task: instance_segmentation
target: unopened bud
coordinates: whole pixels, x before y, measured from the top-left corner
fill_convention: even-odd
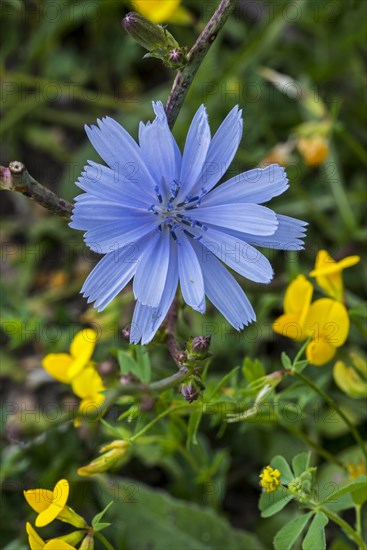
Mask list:
[[[190,402],[191,403],[196,400],[197,400],[200,395],[200,393],[197,388],[195,384],[191,383],[186,383],[181,385],[181,392],[186,401]]]
[[[132,38],[144,48],[150,52],[162,50],[165,52],[169,49],[178,48],[178,43],[174,38],[165,28],[160,25],[156,25],[149,20],[135,12],[129,12],[122,21],[122,24],[124,28]]]
[[[189,340],[187,344],[188,355],[189,359],[194,359],[202,360],[207,358],[209,354],[209,349],[211,340],[211,336],[206,337],[204,336],[198,336]]]
[[[63,536],[58,537],[58,540],[61,540],[67,543],[72,546],[76,546],[83,538],[85,535],[85,530],[78,530]]]
[[[122,440],[116,440],[100,448],[100,452],[102,454],[87,465],[78,469],[77,473],[82,476],[91,476],[108,470],[116,464],[122,457],[126,455],[129,445],[128,441]]]
[[[92,534],[88,534],[83,540],[79,548],[79,550],[94,550],[94,541],[93,536]]]

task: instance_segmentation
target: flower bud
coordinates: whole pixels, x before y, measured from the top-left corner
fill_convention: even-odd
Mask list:
[[[88,534],[83,540],[79,548],[79,550],[94,550],[94,541],[93,536],[92,534]]]
[[[129,445],[128,441],[122,440],[116,440],[100,448],[101,456],[97,457],[89,464],[78,469],[77,473],[82,476],[90,476],[107,471],[117,463],[122,457],[126,455]]]
[[[168,49],[178,48],[178,43],[174,38],[165,28],[160,25],[156,25],[149,20],[135,12],[129,12],[122,21],[122,24],[124,28],[132,38],[144,48],[150,52],[153,52],[159,50],[163,50],[162,54]]]
[[[130,337],[131,329],[130,325],[128,325],[124,328],[123,328],[121,332],[123,340],[127,342],[131,341],[130,340]]]
[[[195,374],[180,386],[180,391],[183,396],[185,400],[191,403],[196,400],[201,396],[201,391],[205,389],[205,386],[203,385],[199,375]]]
[[[61,540],[73,546],[76,546],[82,540],[85,535],[86,531],[84,530],[77,530],[79,531],[74,531],[66,535],[58,537],[58,540]]]
[[[211,336],[206,337],[204,336],[198,336],[189,340],[187,344],[188,358],[192,360],[202,360],[207,358],[209,354],[209,349],[211,340]]]

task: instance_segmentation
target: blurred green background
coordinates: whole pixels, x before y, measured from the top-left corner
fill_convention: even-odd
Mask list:
[[[366,109],[363,77],[366,54],[366,0],[241,1],[204,61],[189,92],[173,132],[182,148],[191,118],[201,103],[205,102],[213,132],[236,103],[244,110],[244,137],[229,174],[233,175],[274,158],[274,147],[284,144],[282,157],[290,179],[290,191],[272,202],[275,210],[310,222],[305,250],[299,253],[268,252],[275,269],[275,280],[266,287],[241,281],[257,312],[258,322],[238,336],[211,307],[204,317],[185,308],[179,320],[179,337],[184,341],[189,335],[212,334],[213,381],[243,362],[244,357],[259,358],[270,372],[280,367],[280,351],[297,349],[292,343],[272,334],[271,323],[280,312],[285,286],[297,274],[311,271],[318,248],[325,248],[336,258],[362,253],[364,240],[366,148]],[[45,353],[67,351],[72,337],[81,326],[93,322],[103,325],[103,337],[94,356],[102,363],[116,347],[126,347],[119,330],[130,321],[133,306],[130,288],[99,316],[78,293],[97,257],[84,248],[81,234],[21,195],[3,191],[1,204],[2,284],[2,314],[3,488],[3,525],[0,547],[23,548],[25,518],[32,516],[22,496],[23,487],[51,487],[63,476],[78,483],[71,505],[88,516],[100,510],[106,499],[102,485],[79,481],[75,469],[96,455],[96,446],[106,438],[97,427],[74,429],[72,425],[54,422],[51,415],[41,414],[50,402],[64,406],[71,395],[45,375],[40,362]],[[58,2],[2,0],[1,163],[6,165],[13,160],[23,161],[34,178],[71,201],[79,192],[74,183],[87,160],[99,160],[82,127],[107,114],[117,119],[136,138],[139,121],[152,119],[151,100],[166,100],[175,74],[155,59],[141,60],[145,52],[122,30],[121,19],[131,8],[128,2],[92,0]],[[290,456],[306,447],[282,429],[266,425],[233,425],[223,431],[208,418],[203,424],[200,445],[193,449],[191,463],[166,451],[142,453],[120,469],[117,474],[164,490],[176,498],[215,508],[235,527],[253,531],[268,549],[275,528],[268,519],[266,533],[257,511],[258,471],[279,451]],[[144,509],[135,515],[133,503],[116,512],[115,528],[105,535],[119,541],[116,548],[149,548],[136,536],[142,521],[149,530],[149,513]],[[349,305],[356,309],[349,339],[350,350],[361,345],[363,313],[364,272],[361,265],[344,273]],[[181,46],[191,46],[218,3],[183,1],[192,21],[187,25],[167,24]],[[296,146],[300,135],[311,130],[316,135],[322,134],[328,150],[328,157],[318,166],[309,166]],[[172,361],[162,347],[153,348],[151,359],[156,378],[173,371]],[[333,453],[342,450],[349,441],[347,432],[331,434],[314,433]],[[210,530],[214,519],[202,518],[196,508],[184,511]],[[332,380],[331,365],[322,368],[324,382]],[[145,496],[150,507],[168,511],[150,496]],[[232,548],[242,547],[233,532]],[[179,430],[183,427],[169,425],[161,430]],[[284,76],[280,81],[268,68]]]

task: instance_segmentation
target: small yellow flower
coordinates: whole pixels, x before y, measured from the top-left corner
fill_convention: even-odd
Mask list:
[[[363,476],[367,475],[367,467],[365,462],[361,461],[357,464],[353,463],[348,463],[347,466],[346,464],[350,480],[353,480],[361,476]]]
[[[349,256],[338,262],[337,262],[330,256],[326,250],[320,250],[317,255],[314,269],[310,274],[311,277],[315,277],[318,284],[328,295],[337,300],[343,301],[344,285],[343,286],[342,272],[343,270],[356,264],[360,261],[360,256]]]
[[[305,323],[305,331],[307,336],[312,338],[306,349],[306,356],[309,362],[314,365],[319,366],[323,365],[328,362],[334,357],[337,348],[341,347],[345,342],[348,336],[350,323],[348,313],[344,305],[337,301],[327,298],[322,298],[312,303],[309,309]]]
[[[29,546],[31,550],[76,550],[75,546],[72,546],[65,541],[61,539],[52,539],[47,542],[43,540],[33,528],[31,524],[27,522],[26,525],[26,531],[28,535]]]
[[[279,486],[281,482],[280,479],[281,475],[279,469],[274,469],[268,465],[263,470],[259,477],[260,477],[260,484],[268,494],[269,493],[276,491]]]
[[[301,341],[307,338],[305,331],[305,324],[313,293],[313,289],[312,285],[303,275],[299,275],[295,280],[291,282],[286,291],[284,301],[284,314],[277,318],[273,324],[273,330],[277,333],[297,341]]]
[[[338,361],[334,364],[333,374],[335,382],[343,392],[353,398],[367,398],[367,364],[365,360],[352,353],[350,355],[353,366],[348,366],[342,361]],[[359,372],[362,376],[358,374],[357,369]]]
[[[90,362],[97,340],[97,334],[93,329],[87,328],[78,332],[71,343],[70,350],[70,354],[65,353],[49,354],[43,359],[42,364],[44,368],[52,377],[61,382],[66,383],[70,383],[73,378]]]
[[[181,0],[132,0],[131,2],[135,10],[141,15],[149,19],[155,23],[171,22],[173,23],[186,24],[191,22],[191,15],[185,8],[181,6]]]
[[[58,517],[65,507],[69,494],[69,484],[66,479],[62,479],[57,483],[52,491],[44,489],[35,489],[24,491],[24,495],[29,505],[39,514],[36,519],[36,526],[41,527],[45,526],[52,522],[57,517]]]
[[[306,164],[310,166],[317,166],[321,164],[325,161],[329,154],[329,145],[327,140],[323,136],[318,135],[308,138],[304,137],[300,137],[297,141],[297,146]]]

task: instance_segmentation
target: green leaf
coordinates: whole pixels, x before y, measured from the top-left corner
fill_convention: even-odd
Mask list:
[[[140,369],[140,374],[139,378],[145,383],[149,384],[151,380],[151,365],[149,357],[148,351],[141,346],[134,346],[135,355]]]
[[[120,368],[121,374],[124,375],[131,373],[136,375],[136,371],[138,370],[138,366],[136,362],[131,355],[127,352],[123,350],[118,350],[117,355],[118,360]]]
[[[137,377],[140,380],[145,383],[149,383],[151,376],[151,370],[149,358],[146,353],[141,351],[139,346],[136,346],[136,350],[137,361],[132,357],[130,353],[123,350],[118,350],[117,356],[119,361],[120,369],[122,375],[127,375],[130,373]]]
[[[94,516],[94,517],[92,520],[92,527],[95,528],[98,524],[108,526],[111,524],[101,524],[100,521],[104,515],[112,505],[114,501],[110,501],[101,512]],[[96,529],[99,530],[101,529]]]
[[[302,544],[302,549],[305,550],[326,550],[325,527],[329,521],[326,515],[322,512],[317,512],[313,519],[311,524]]]
[[[269,517],[275,514],[284,508],[294,497],[287,492],[284,488],[280,488],[276,491],[271,493],[262,492],[259,502],[259,508],[261,512],[261,516],[265,518]]]
[[[325,503],[336,500],[345,494],[352,493],[352,498],[354,492],[358,492],[357,494],[359,495],[359,491],[364,490],[367,494],[367,476],[362,476],[357,479],[352,481],[338,490],[332,493],[322,501]]]
[[[292,461],[292,466],[294,474],[297,477],[301,475],[309,466],[310,459],[311,457],[311,453],[309,452],[304,452],[295,456]]]
[[[264,376],[265,376],[266,372],[264,367],[261,362],[257,359],[253,360],[247,356],[243,363],[242,371],[247,381],[250,383]]]
[[[98,532],[110,526],[111,524],[112,523],[99,522],[94,525],[93,526],[94,531]]]
[[[302,532],[313,513],[312,511],[308,513],[297,517],[292,520],[284,525],[276,535],[273,542],[275,550],[291,550],[294,544]],[[317,550],[322,550],[317,547],[316,546]]]
[[[188,424],[187,444],[187,448],[190,449],[191,444],[197,445],[197,434],[201,421],[203,413],[202,407],[199,407],[191,413]]]
[[[281,361],[283,366],[286,370],[290,370],[292,367],[292,362],[288,355],[284,352],[282,352],[281,357]]]
[[[275,456],[271,461],[271,467],[276,468],[280,471],[281,475],[281,483],[283,483],[287,484],[293,480],[295,476],[294,475],[288,463],[284,457],[280,455]]]
[[[306,368],[309,363],[307,360],[300,360],[302,361],[297,361],[293,366],[294,371],[301,373],[299,372],[301,372]]]
[[[172,548],[190,550],[221,550],[226,547],[235,550],[242,550],[246,548],[253,550],[263,550],[263,546],[254,535],[241,530],[234,529],[225,518],[220,516],[211,508],[176,499],[161,490],[154,489],[132,480],[110,476],[108,485],[101,480],[99,487],[99,493],[104,502],[113,498],[117,504],[111,509],[109,516],[113,521],[113,535],[115,539],[110,541],[117,548],[133,548],[158,550]],[[213,490],[212,484],[207,487],[208,491]]]

